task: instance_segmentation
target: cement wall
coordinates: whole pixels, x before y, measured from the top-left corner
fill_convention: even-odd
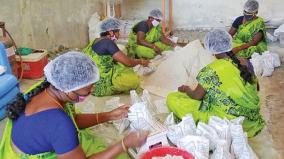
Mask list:
[[[82,48],[87,44],[88,38],[88,20],[94,12],[101,12],[99,1],[101,0],[0,0],[0,21],[5,21],[8,29],[15,39],[19,46],[23,46],[37,48],[45,48],[49,49],[56,48],[61,45],[74,48],[75,47]],[[235,17],[242,15],[242,10],[245,0],[173,0],[173,19],[175,28],[186,28],[186,29],[221,27],[230,26]],[[143,19],[147,18],[149,11],[155,8],[161,8],[161,0],[121,0],[122,4],[121,8],[122,12],[122,19]],[[260,4],[260,15],[265,17],[267,19],[284,18],[284,0],[259,0]]]
[[[88,26],[87,24],[90,17],[93,13],[100,10],[98,0],[0,0],[0,21],[6,22],[6,28],[12,35],[19,46],[38,48],[54,49],[61,45],[69,47],[75,47],[82,48],[87,44],[88,38]]]

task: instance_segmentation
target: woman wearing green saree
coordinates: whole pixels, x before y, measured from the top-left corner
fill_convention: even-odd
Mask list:
[[[128,51],[128,56],[130,57],[137,58],[135,57],[142,58],[151,59],[155,57],[157,54],[161,54],[163,51],[170,50],[176,46],[178,44],[176,44],[167,38],[165,36],[162,31],[162,26],[161,28],[160,22],[162,19],[162,14],[160,10],[156,9],[155,9],[150,12],[148,19],[140,22],[134,25],[129,36],[128,43],[126,47]]]
[[[239,17],[233,22],[232,26],[229,31],[230,34],[233,38],[233,47],[232,52],[236,54],[238,57],[249,58],[250,58],[253,53],[256,52],[261,54],[267,50],[266,33],[264,21],[262,18],[257,16],[259,4],[256,0],[249,0],[245,3],[244,10],[244,16]]]
[[[179,119],[191,112],[195,121],[207,122],[210,116],[217,116],[222,118],[233,119],[240,116],[244,116],[245,118],[243,125],[244,130],[248,133],[248,137],[254,136],[260,132],[264,125],[264,121],[260,114],[260,103],[256,84],[253,73],[245,66],[240,64],[240,62],[230,50],[232,49],[231,45],[232,39],[230,35],[226,31],[220,30],[215,30],[208,33],[205,38],[205,46],[214,54],[217,59],[202,69],[197,76],[198,86],[193,90],[189,87],[184,85],[178,88],[179,92],[175,92],[168,95],[167,100],[168,107]]]
[[[128,110],[128,106],[122,106],[110,112],[91,114],[79,114],[75,113],[74,108],[71,103],[82,102],[90,93],[94,84],[99,78],[98,69],[94,62],[82,53],[72,51],[56,58],[47,65],[44,70],[46,79],[35,86],[24,95],[19,93],[14,101],[7,106],[7,114],[9,118],[4,131],[3,138],[0,145],[0,159],[69,159],[73,158],[80,159],[100,159],[127,158],[127,155],[119,156],[122,152],[126,151],[128,147],[134,147],[141,146],[145,141],[147,136],[147,132],[142,131],[130,133],[119,142],[109,147],[104,144],[103,140],[91,134],[87,128],[103,122],[120,119],[126,117]]]
[[[131,90],[140,90],[140,79],[138,75],[133,71],[132,67],[133,67],[139,64],[146,66],[149,64],[149,60],[138,59],[134,59],[130,58],[123,53],[114,42],[116,40],[119,38],[119,32],[120,24],[118,20],[114,18],[108,18],[102,22],[101,26],[101,37],[91,42],[83,51],[87,55],[98,65],[100,74],[100,80],[96,84],[96,88],[92,95],[99,96],[106,96],[115,94],[128,92]]]

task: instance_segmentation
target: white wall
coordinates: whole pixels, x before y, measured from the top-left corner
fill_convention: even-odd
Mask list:
[[[243,6],[246,0],[173,0],[173,19],[175,28],[183,28],[190,29],[194,28],[215,27],[219,27],[230,26],[233,20],[238,16],[242,15],[243,10]],[[161,0],[124,0],[123,2],[124,6],[122,15],[124,19],[131,19],[135,18],[140,19],[145,19],[149,11],[154,8],[161,8]],[[284,0],[259,0],[260,6],[259,15],[263,16],[265,19],[270,18],[284,18]]]

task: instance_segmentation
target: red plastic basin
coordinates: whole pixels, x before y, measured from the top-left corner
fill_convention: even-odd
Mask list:
[[[193,155],[192,155],[188,152],[184,150],[174,147],[157,147],[159,148],[154,148],[142,155],[141,159],[152,159],[152,157],[165,157],[168,153],[168,155],[177,156],[183,156],[184,159],[194,159]]]

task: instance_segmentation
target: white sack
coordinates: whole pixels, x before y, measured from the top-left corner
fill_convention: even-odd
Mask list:
[[[214,57],[208,52],[204,49],[199,40],[195,40],[184,47],[175,51],[168,51],[165,53],[166,59],[162,61],[158,66],[157,64],[157,70],[153,73],[147,76],[144,76],[141,84],[142,88],[149,90],[152,93],[160,96],[165,97],[171,92],[177,90],[178,87],[184,84],[187,84],[194,88],[197,83],[196,78],[199,71],[205,66],[214,60]]]

